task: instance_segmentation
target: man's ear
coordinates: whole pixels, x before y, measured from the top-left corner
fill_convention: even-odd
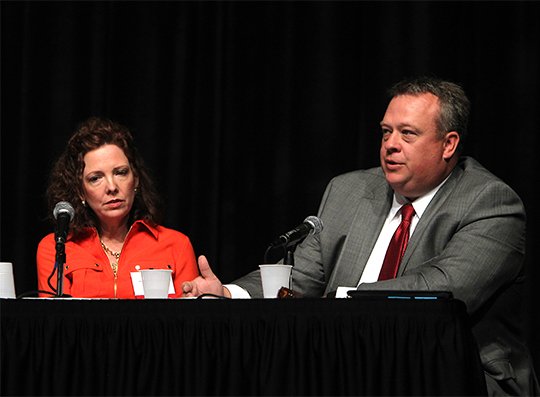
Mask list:
[[[444,144],[443,157],[445,160],[449,160],[456,153],[460,140],[460,138],[459,134],[455,131],[451,131],[446,134],[446,135],[444,139]]]

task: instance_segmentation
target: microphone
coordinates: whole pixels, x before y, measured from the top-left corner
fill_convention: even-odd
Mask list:
[[[308,216],[302,224],[282,235],[277,238],[271,245],[271,247],[288,247],[295,244],[306,237],[310,234],[314,235],[318,234],[322,231],[323,227],[323,223],[318,217],[314,216]]]
[[[55,239],[56,243],[64,243],[66,241],[70,223],[73,219],[75,211],[72,205],[68,202],[64,201],[59,201],[55,206],[53,213],[54,217],[57,221],[55,233]]]

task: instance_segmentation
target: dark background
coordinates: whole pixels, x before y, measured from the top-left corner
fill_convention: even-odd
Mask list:
[[[155,177],[168,209],[165,225],[185,232],[191,239],[197,254],[207,254],[217,275],[226,283],[261,264],[265,249],[274,238],[300,223],[306,216],[316,214],[321,195],[331,177],[350,170],[378,165],[379,123],[386,106],[385,89],[402,78],[422,74],[434,75],[463,84],[472,102],[471,134],[466,151],[515,189],[524,201],[528,212],[527,269],[529,279],[525,293],[525,331],[537,363],[540,358],[540,319],[536,317],[534,286],[540,275],[534,248],[539,242],[536,168],[540,135],[540,3],[532,2],[19,2],[1,1],[1,231],[0,260],[14,262],[17,294],[36,289],[35,250],[40,238],[53,230],[48,222],[44,196],[49,170],[78,122],[92,115],[107,116],[132,128],[141,151]]]

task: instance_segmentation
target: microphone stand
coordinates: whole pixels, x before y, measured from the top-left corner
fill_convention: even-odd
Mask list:
[[[294,251],[296,248],[297,243],[293,245],[285,247],[285,252],[284,259],[283,263],[286,265],[290,265],[294,268]],[[292,290],[292,269],[290,275],[289,280],[289,284],[288,288]]]
[[[294,252],[296,248],[300,241],[293,244],[283,246],[283,265],[289,265],[294,267]],[[302,296],[301,294],[297,294],[292,290],[292,286],[293,276],[291,271],[289,278],[289,284],[288,288],[284,287],[281,288],[278,294],[278,298],[298,298]],[[264,263],[270,263],[269,258],[269,254],[272,249],[277,247],[270,245],[265,252],[264,257]]]
[[[285,246],[284,264],[294,266],[294,251],[296,247],[296,245],[292,245],[294,246],[286,247]]]
[[[64,271],[64,267],[66,260],[65,248],[65,244],[63,240],[59,239],[56,243],[56,254],[55,265],[57,269],[57,292],[56,297],[63,297],[63,285]]]

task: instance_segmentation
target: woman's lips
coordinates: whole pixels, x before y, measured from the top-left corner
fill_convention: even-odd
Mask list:
[[[105,207],[106,206],[110,208],[116,208],[122,205],[124,201],[120,199],[114,199],[116,200],[112,200],[105,203]]]

